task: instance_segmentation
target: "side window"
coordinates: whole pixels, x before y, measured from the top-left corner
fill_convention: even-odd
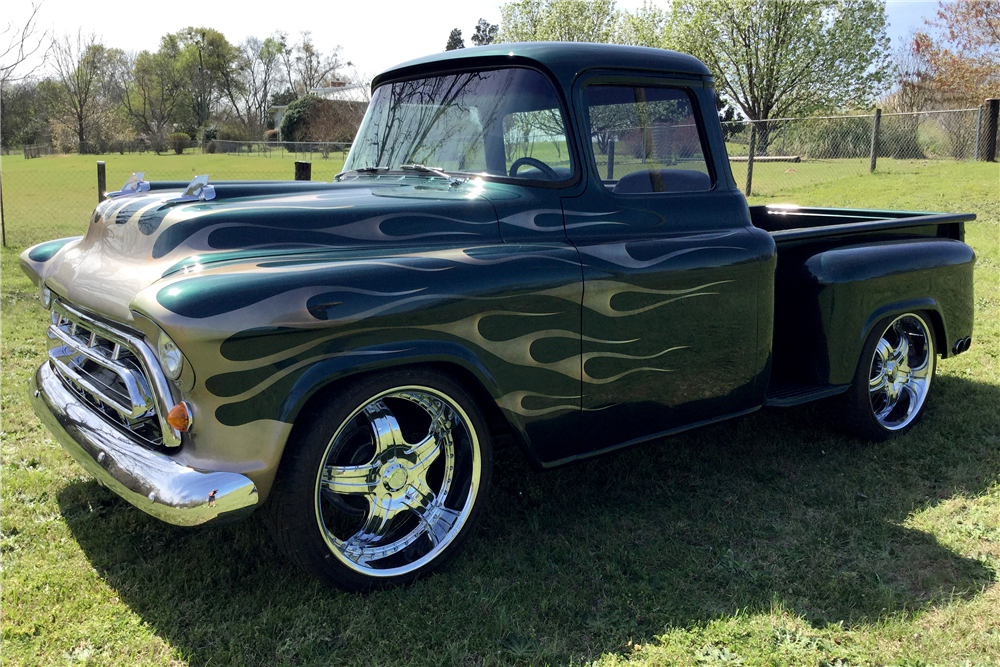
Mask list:
[[[541,180],[562,181],[573,175],[565,128],[560,110],[554,108],[510,113],[504,116],[502,125],[506,165],[505,171],[509,176]]]
[[[589,119],[592,151],[599,172],[607,187],[617,194],[629,194],[667,192],[693,192],[711,190],[713,183],[705,158],[691,99],[684,90],[672,88],[614,85],[590,85],[584,91]]]

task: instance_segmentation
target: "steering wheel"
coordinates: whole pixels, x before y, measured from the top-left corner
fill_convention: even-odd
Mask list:
[[[513,162],[508,173],[510,177],[515,177],[519,168],[525,165],[529,165],[536,168],[551,180],[557,181],[561,179],[556,171],[551,167],[538,159],[531,157],[521,157]]]

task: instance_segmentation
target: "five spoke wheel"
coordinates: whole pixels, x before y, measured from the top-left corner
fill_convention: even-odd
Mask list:
[[[310,490],[309,510],[313,527],[309,536],[287,549],[292,557],[320,578],[352,591],[407,581],[438,566],[457,549],[481,511],[488,485],[492,460],[489,436],[479,410],[469,395],[449,378],[433,372],[400,371],[366,380],[338,395],[324,415],[320,415],[303,444],[305,451],[290,462],[289,474],[282,479],[277,504],[282,515],[271,527],[280,537],[288,523],[301,524],[306,489]],[[281,496],[294,498],[294,507],[281,508]],[[305,485],[303,477],[311,467],[313,477]]]
[[[850,423],[859,434],[870,439],[881,440],[908,429],[920,415],[928,394],[935,367],[935,354],[933,336],[925,320],[918,314],[908,313],[881,321],[872,332],[865,346],[854,385],[848,393]]]

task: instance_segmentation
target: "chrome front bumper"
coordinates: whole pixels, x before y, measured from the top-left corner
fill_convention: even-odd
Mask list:
[[[256,486],[249,478],[237,473],[198,470],[179,463],[169,456],[149,449],[99,416],[66,387],[47,361],[40,366],[30,383],[31,403],[40,420],[64,448],[90,473],[107,487],[138,508],[168,523],[187,526],[223,522],[240,518],[253,511],[259,501]],[[215,491],[214,500],[209,497]]]

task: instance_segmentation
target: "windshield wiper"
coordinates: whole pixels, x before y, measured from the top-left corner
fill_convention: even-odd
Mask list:
[[[381,171],[388,171],[389,167],[370,166],[372,167],[363,167],[338,174],[334,177],[334,181],[338,181],[348,174],[354,173],[363,174],[376,174]]]
[[[454,177],[437,168],[428,167],[422,164],[405,164],[400,166],[401,170],[415,171],[423,173],[430,173],[445,178],[450,181],[450,186],[452,187],[460,185],[466,181]]]

